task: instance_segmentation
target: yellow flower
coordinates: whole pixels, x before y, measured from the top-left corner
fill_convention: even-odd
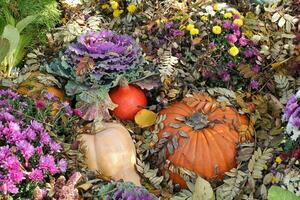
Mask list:
[[[221,34],[222,30],[223,29],[219,26],[215,26],[212,28],[212,32],[215,34]]]
[[[116,9],[115,11],[114,9],[113,15],[115,18],[119,17],[123,12],[123,10],[120,10]]]
[[[217,3],[213,5],[213,9],[216,11],[217,11],[221,8],[219,8],[219,3],[218,5]]]
[[[127,9],[130,14],[131,12],[131,14],[135,12],[137,8],[135,4],[132,3],[128,5]]]
[[[244,16],[242,15],[240,15],[240,19],[243,20],[244,18]]]
[[[193,24],[189,24],[186,26],[186,30],[190,31],[191,30],[195,27],[194,26]]]
[[[275,160],[275,163],[276,161],[279,165],[282,161],[282,160],[280,156],[277,156]]]
[[[114,1],[110,1],[111,6],[113,10],[117,10],[119,6],[118,2]]]
[[[195,28],[192,28],[190,31],[191,36],[192,35],[195,35],[199,34],[199,29]]]
[[[271,184],[277,183],[277,179],[276,176],[272,176],[271,182],[273,183]]]
[[[100,7],[103,9],[108,9],[110,6],[108,4],[104,4]]]
[[[202,22],[203,21],[207,21],[208,19],[208,17],[204,15],[202,16],[201,17]]]
[[[235,19],[233,22],[233,24],[240,26],[243,26],[243,20],[241,19]]]
[[[232,13],[228,12],[224,14],[224,18],[231,18],[232,17]]]
[[[240,16],[240,12],[237,10],[233,10],[232,13],[235,14],[239,14]]]
[[[234,57],[239,54],[239,49],[235,46],[231,47],[229,50],[229,54]]]

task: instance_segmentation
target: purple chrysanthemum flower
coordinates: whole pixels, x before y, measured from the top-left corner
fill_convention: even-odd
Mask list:
[[[17,194],[19,191],[15,184],[12,180],[5,178],[7,179],[0,179],[1,184],[0,187],[0,191],[4,193],[2,194],[9,194],[7,193]]]
[[[241,34],[241,30],[239,26],[234,24],[232,26],[233,32],[236,36],[240,36]]]
[[[34,102],[32,102],[27,99],[19,98],[22,96],[16,95],[13,91],[0,90],[0,161],[0,193],[12,195],[19,192],[18,187],[23,192],[29,181],[43,181],[44,177],[48,177],[57,173],[66,171],[67,167],[63,160],[58,161],[59,168],[56,167],[57,160],[55,159],[58,155],[56,153],[61,148],[60,145],[53,141],[44,127],[44,125],[34,120],[30,121],[24,116],[22,112],[27,113],[28,109],[28,105],[34,105]],[[16,109],[10,100],[15,98],[13,103],[17,101],[18,109]],[[39,106],[37,104],[35,108],[30,108],[30,110],[37,110]]]
[[[250,88],[253,89],[257,90],[259,87],[259,83],[255,80],[251,80],[250,84]]]
[[[230,29],[232,24],[230,20],[224,20],[223,23],[223,27],[226,29]]]
[[[245,46],[248,45],[249,41],[248,39],[243,36],[239,39],[239,43],[241,46]]]
[[[227,71],[223,71],[225,72],[222,72],[220,76],[223,81],[226,82],[230,80],[230,75]]]
[[[67,163],[65,159],[60,159],[62,160],[59,160],[58,164],[58,168],[59,168],[61,172],[66,172],[67,168]]]
[[[41,181],[45,178],[44,177],[42,170],[37,169],[33,169],[31,173],[29,175],[29,179],[33,180],[34,181]]]
[[[174,38],[179,37],[184,35],[184,31],[177,29],[173,29],[169,32],[171,33],[171,37],[176,37]]]
[[[43,125],[35,120],[31,121],[31,128],[35,130],[35,131],[39,131],[39,132],[43,130]]]
[[[82,111],[78,108],[74,109],[73,110],[74,114],[79,117],[82,117],[83,115]]]
[[[174,26],[174,22],[170,21],[172,22],[167,22],[165,25],[166,28],[169,29],[173,27]]]
[[[42,100],[37,100],[36,103],[36,107],[39,109],[44,109],[45,107],[46,106],[44,101]]]
[[[215,43],[214,42],[210,42],[208,45],[208,48],[211,50],[213,50],[217,47]]]
[[[256,65],[253,65],[251,69],[252,69],[253,72],[258,73],[260,72],[261,68],[259,65],[255,64]]]
[[[232,34],[228,34],[226,38],[228,42],[228,43],[233,44],[238,40],[236,36],[237,35]]]
[[[287,122],[286,131],[286,132],[290,138],[294,141],[296,141],[299,137],[300,139],[300,89],[296,94],[296,95],[291,96],[288,100],[284,110],[283,120]]]
[[[229,61],[227,64],[227,66],[231,68],[235,67],[235,63],[233,61]]]
[[[52,93],[48,92],[47,92],[45,96],[46,99],[51,100],[54,96]]]
[[[45,171],[49,171],[52,175],[56,174],[58,171],[58,170],[55,164],[55,160],[53,156],[51,155],[47,155],[45,156],[41,156],[39,162],[39,169],[43,170],[45,173]]]
[[[243,53],[246,58],[250,58],[250,57],[254,56],[254,51],[253,53],[252,49],[248,48],[243,52],[245,53]]]
[[[239,19],[240,17],[240,15],[238,14],[234,14],[233,17],[233,19]]]

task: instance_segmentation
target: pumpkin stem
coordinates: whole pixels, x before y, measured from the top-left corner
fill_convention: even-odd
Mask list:
[[[128,87],[128,83],[129,84],[127,79],[123,77],[119,80],[119,85],[122,87]]]
[[[195,130],[200,130],[208,126],[209,124],[208,118],[207,115],[204,114],[199,112],[194,112],[196,113],[193,113],[191,117],[186,117],[186,121],[185,121],[187,125],[192,127]]]
[[[97,119],[93,121],[92,126],[92,132],[95,133],[96,133],[103,130],[105,127],[102,121],[98,119]]]

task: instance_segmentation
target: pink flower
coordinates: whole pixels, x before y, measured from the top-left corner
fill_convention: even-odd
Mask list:
[[[18,171],[9,171],[8,177],[13,181],[17,183],[19,183],[23,180],[25,179],[24,174],[21,170],[16,170]]]
[[[233,61],[229,61],[227,64],[228,67],[233,68],[235,65]]]
[[[40,134],[40,143],[45,144],[49,144],[51,140],[50,136],[49,135],[46,131],[42,131]]]
[[[240,15],[238,14],[234,14],[233,17],[235,19],[239,19],[240,17]]]
[[[2,180],[0,179],[1,186],[0,187],[0,191],[4,192],[2,193],[4,194],[11,193],[15,194],[19,192],[18,189],[12,180],[8,179],[2,179]]]
[[[17,157],[15,156],[10,156],[6,158],[2,161],[3,163],[3,167],[8,170],[14,171],[18,171],[20,168],[20,163]]]
[[[230,29],[232,24],[231,25],[231,21],[228,20],[224,20],[223,25],[224,28],[226,29]]]
[[[40,147],[36,147],[36,151],[38,155],[42,155],[43,151],[43,146],[38,146]]]
[[[256,73],[259,73],[261,69],[259,65],[255,65],[253,66],[252,67],[252,71]]]
[[[39,109],[44,109],[45,107],[45,102],[42,100],[37,100],[35,105],[37,105],[35,106]]]
[[[230,75],[227,71],[223,71],[225,72],[222,72],[221,77],[224,82],[226,82],[230,80]]]
[[[49,146],[50,146],[51,151],[56,152],[58,152],[61,148],[60,144],[59,144],[55,142],[51,142]]]
[[[232,27],[233,30],[235,35],[238,36],[240,36],[241,33],[240,28],[238,25],[233,24]]]
[[[45,156],[41,156],[39,162],[39,168],[43,170],[44,172],[48,171],[53,175],[57,173],[58,171],[57,167],[56,169],[55,161],[54,157],[51,155],[47,155]]]
[[[36,139],[36,134],[34,130],[30,128],[27,128],[23,134],[25,134],[28,141],[32,141]]]
[[[31,128],[32,128],[37,131],[42,131],[43,129],[43,125],[35,120],[34,120],[32,121],[31,122]]]
[[[66,172],[67,168],[67,163],[65,159],[61,159],[58,163],[58,166],[61,172]]]
[[[82,111],[78,108],[77,108],[73,110],[74,114],[79,117],[82,117],[83,115]]]
[[[0,147],[0,161],[2,161],[9,156],[11,156],[11,151],[8,145]]]
[[[246,46],[248,44],[249,40],[243,36],[239,39],[239,44],[242,46]]]
[[[212,42],[208,44],[208,48],[211,50],[214,50],[216,48],[216,44],[213,42]]]
[[[28,160],[34,155],[35,151],[34,147],[31,144],[24,140],[17,142],[16,145],[18,149],[21,153],[24,158],[25,158],[25,163],[26,161],[25,165],[27,166],[28,164]]]
[[[34,181],[42,181],[44,177],[43,174],[42,170],[37,169],[33,169],[31,173],[29,175],[29,179],[30,179]]]
[[[249,85],[251,89],[253,89],[257,90],[259,87],[259,83],[255,80],[251,80],[250,85]]]
[[[247,58],[249,58],[253,56],[254,55],[254,51],[253,53],[252,49],[246,49],[244,52],[244,56]]]
[[[228,34],[227,36],[227,40],[229,44],[234,44],[237,40],[237,39],[236,35],[232,34]]]
[[[45,96],[46,99],[51,100],[54,96],[52,93],[48,92]]]

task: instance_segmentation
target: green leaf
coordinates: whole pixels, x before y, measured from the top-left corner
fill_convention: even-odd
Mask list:
[[[3,32],[2,37],[8,39],[10,44],[9,53],[7,54],[13,54],[17,47],[19,43],[20,39],[20,35],[18,29],[17,29],[11,25],[6,25]]]
[[[28,16],[23,19],[16,24],[16,28],[20,31],[18,32],[22,32],[24,28],[25,28],[36,19],[36,16],[32,15],[31,15],[29,16]]]
[[[3,12],[5,16],[6,24],[11,24],[9,25],[15,26],[16,21],[15,20],[13,16],[9,10],[10,9],[6,6],[3,6]]]
[[[199,176],[196,180],[195,186],[195,190],[192,197],[193,200],[198,200],[202,199],[209,200],[215,200],[215,198],[213,190],[209,182],[204,179],[200,177]]]
[[[10,46],[9,41],[9,40],[5,38],[1,38],[0,36],[0,63],[2,62],[7,55],[9,51]]]
[[[269,189],[268,194],[268,200],[300,200],[300,197],[298,197],[294,194],[293,193],[278,186],[273,186]]]
[[[13,66],[15,66],[21,62],[25,54],[25,48],[30,41],[31,41],[31,37],[29,36],[22,36],[21,35],[20,40],[18,44],[16,49],[15,50],[14,55]]]

